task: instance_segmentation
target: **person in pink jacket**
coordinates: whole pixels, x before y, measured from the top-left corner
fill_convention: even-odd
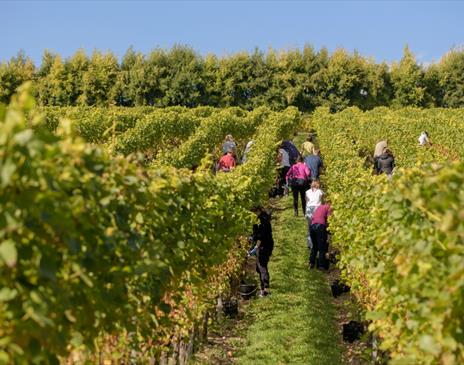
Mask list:
[[[300,195],[301,199],[303,214],[305,214],[305,210],[306,202],[305,193],[307,189],[311,174],[310,170],[304,162],[301,156],[297,159],[297,163],[292,166],[289,170],[286,175],[286,180],[288,185],[292,188],[293,198],[294,215],[298,217],[298,195]]]

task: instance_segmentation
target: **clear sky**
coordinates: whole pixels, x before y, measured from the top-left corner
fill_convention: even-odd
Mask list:
[[[419,62],[427,63],[440,60],[441,56],[453,47],[464,45],[464,1],[259,1],[108,1],[57,1],[10,1],[0,0],[0,21],[2,32],[0,43],[0,62],[16,55],[20,48],[38,64],[45,48],[69,58],[80,47],[91,53],[93,49],[110,50],[121,58],[129,46],[146,54],[156,47],[169,48],[176,44],[188,45],[202,54],[214,53],[220,56],[243,50],[251,51],[257,46],[260,50],[300,48],[309,43],[317,50],[325,46],[331,51],[341,46],[351,52],[355,50],[365,56],[372,56],[378,62],[399,60],[407,43]]]

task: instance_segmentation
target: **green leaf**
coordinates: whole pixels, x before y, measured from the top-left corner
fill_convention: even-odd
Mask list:
[[[70,344],[75,348],[76,348],[82,345],[84,341],[84,337],[83,336],[80,332],[74,332],[71,339]]]
[[[6,187],[10,182],[11,178],[17,167],[15,163],[10,159],[8,158],[1,167],[0,175],[1,183],[2,187]]]
[[[15,298],[17,294],[17,293],[16,289],[12,289],[4,287],[5,288],[0,289],[0,302],[6,302],[11,300]]]
[[[10,363],[10,359],[8,354],[6,352],[2,351],[0,351],[0,365],[5,365]]]
[[[69,310],[65,310],[64,313],[66,317],[71,323],[75,323],[76,322],[76,318],[73,314],[71,310],[67,309]]]
[[[31,139],[32,138],[34,133],[33,130],[29,129],[28,129],[16,134],[14,138],[19,145],[26,145]]]
[[[16,264],[17,260],[17,251],[15,245],[15,243],[11,240],[7,240],[1,243],[0,246],[0,257],[2,257],[7,266],[12,267]]]
[[[434,355],[438,355],[440,352],[441,348],[440,346],[431,335],[424,335],[420,337],[419,342],[419,347],[424,351],[430,353]]]
[[[385,313],[377,311],[369,311],[371,312],[367,312],[365,316],[367,320],[379,320],[384,318],[385,317]]]
[[[144,222],[143,216],[142,213],[138,212],[135,218],[136,222],[140,224],[143,224]]]

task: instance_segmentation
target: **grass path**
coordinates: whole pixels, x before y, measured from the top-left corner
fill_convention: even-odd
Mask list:
[[[253,318],[245,334],[245,346],[238,351],[234,363],[245,365],[250,364],[288,364],[333,365],[342,364],[342,351],[336,325],[336,311],[333,305],[325,274],[317,270],[309,270],[307,265],[308,253],[306,246],[306,220],[302,217],[293,217],[292,200],[290,196],[277,201],[272,220],[275,246],[269,265],[271,280],[271,296],[254,300],[245,314]]]

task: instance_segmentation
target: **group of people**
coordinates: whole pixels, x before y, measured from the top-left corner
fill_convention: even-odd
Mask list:
[[[376,174],[380,174],[384,173],[391,178],[395,165],[395,159],[393,154],[391,150],[388,146],[388,140],[386,139],[378,142],[375,147],[374,152],[374,170]],[[433,145],[432,144],[429,139],[428,131],[423,131],[418,138],[419,146]]]
[[[300,196],[303,213],[308,222],[308,246],[310,250],[309,265],[311,269],[317,267],[324,270],[328,269],[328,261],[326,257],[328,250],[328,240],[327,232],[328,218],[331,213],[330,205],[324,201],[324,194],[320,187],[319,178],[323,165],[319,150],[313,145],[312,136],[308,137],[301,147],[301,153],[291,141],[285,141],[279,146],[278,161],[279,177],[278,184],[284,184],[286,189],[291,189],[293,194],[294,215],[298,216],[298,200]],[[254,209],[259,219],[259,224],[254,225],[251,240],[256,245],[249,251],[249,255],[256,255],[256,269],[260,278],[260,296],[265,296],[269,294],[269,277],[268,264],[274,245],[270,214],[262,207]]]
[[[328,236],[327,232],[328,222],[328,218],[331,213],[331,208],[321,188],[319,179],[323,168],[323,163],[321,158],[319,149],[314,146],[312,138],[310,134],[301,147],[301,153],[295,164],[291,166],[286,175],[286,183],[292,189],[293,201],[294,215],[298,217],[298,200],[300,196],[302,210],[308,224],[308,234],[307,238],[309,253],[309,269],[316,268],[328,271],[329,263],[326,256],[328,251]]]
[[[293,199],[294,216],[298,216],[298,202],[300,196],[301,204],[303,215],[306,213],[306,192],[313,181],[318,181],[323,165],[322,159],[320,157],[320,151],[313,145],[311,134],[301,146],[301,154],[298,150],[290,141],[284,141],[279,149],[279,184],[284,185],[284,191],[288,191],[291,188]]]
[[[236,168],[237,162],[237,145],[232,135],[228,134],[225,138],[225,140],[222,146],[222,155],[217,164],[216,165],[216,172],[229,172]],[[247,155],[249,152],[254,142],[252,139],[247,144],[244,151],[242,158],[241,163],[245,163],[247,159]]]
[[[280,145],[278,153],[278,182],[279,186],[283,185],[285,190],[292,189],[294,214],[298,216],[298,201],[300,196],[302,210],[308,224],[307,244],[309,251],[309,269],[316,268],[328,271],[329,263],[327,256],[328,250],[328,218],[331,214],[331,207],[329,202],[321,188],[319,179],[323,165],[319,150],[313,144],[311,134],[302,145],[301,154],[291,141],[285,141]],[[269,294],[269,277],[268,264],[274,245],[272,234],[271,217],[261,206],[255,210],[259,220],[259,224],[254,225],[253,230],[252,242],[257,243],[249,253],[257,256],[256,269],[260,278],[260,296],[265,296]],[[395,160],[393,154],[388,146],[388,141],[384,139],[376,144],[374,152],[374,169],[377,174],[384,173],[391,176],[395,166]],[[419,145],[424,146],[430,144],[428,134],[425,130],[419,137]]]

